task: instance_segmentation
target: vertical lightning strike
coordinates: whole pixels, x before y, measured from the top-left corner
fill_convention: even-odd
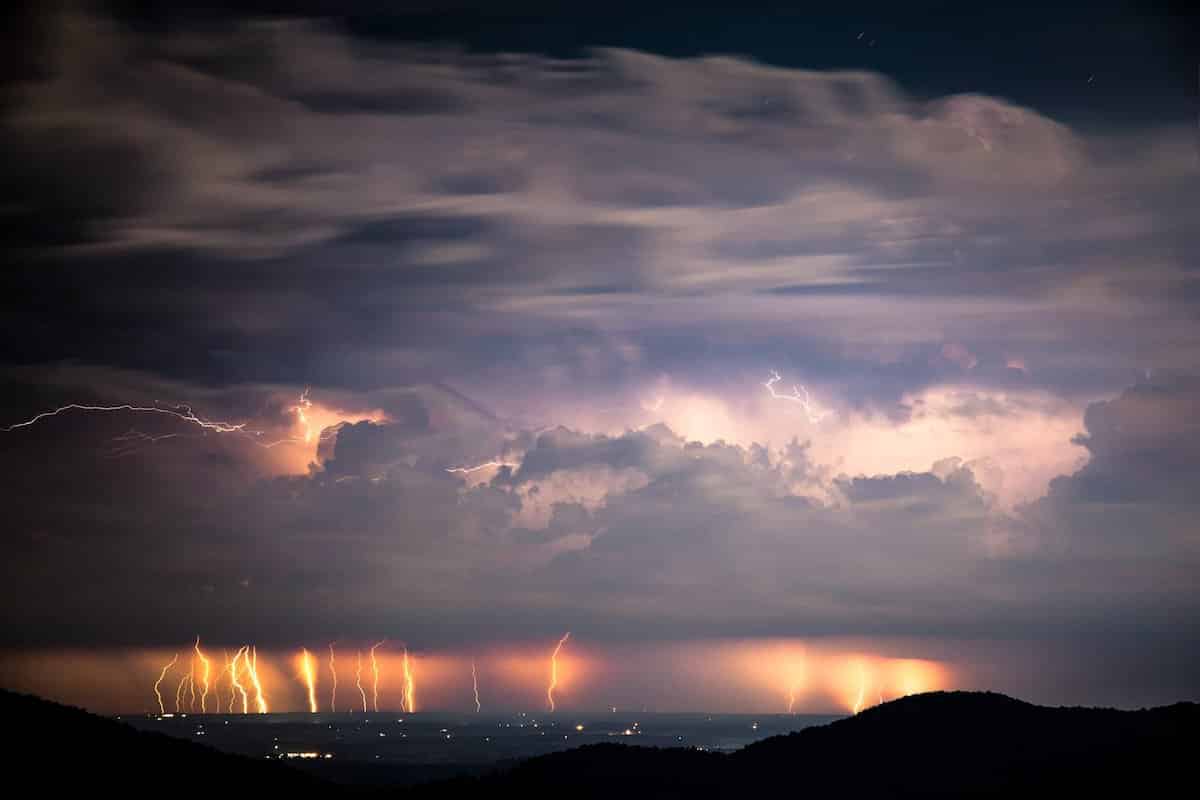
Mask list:
[[[169,663],[163,666],[158,679],[154,684],[153,689],[161,714],[165,713],[165,708],[163,702],[163,698],[161,694],[160,687],[167,673],[178,661],[179,654],[177,652]]]
[[[796,697],[796,687],[794,683],[789,686],[787,712],[789,714],[794,714],[794,708]]]
[[[557,659],[560,651],[570,636],[569,630],[559,639],[557,644],[552,653],[550,661],[550,681],[547,690],[547,695],[550,712],[554,712],[556,708],[554,697],[554,689],[556,688],[558,680],[558,668]]]
[[[381,640],[373,645],[370,649],[369,654],[373,676],[372,691],[372,708],[374,712],[378,712],[378,692],[380,676],[380,670],[376,655],[376,649],[383,645],[385,640]]]
[[[259,714],[265,714],[269,711],[260,680],[257,671],[257,658],[256,647],[251,647],[246,662],[248,674],[255,691],[255,703]]]
[[[476,713],[480,712],[481,708],[475,660],[472,659],[471,665],[474,699],[476,707]]]
[[[306,412],[312,405],[309,395],[311,387],[306,387],[299,398],[297,405],[291,409],[296,412],[298,421],[304,428],[304,443],[311,443],[312,431]]]
[[[231,714],[234,710],[234,705],[236,698],[240,695],[243,715],[248,713],[248,694],[245,688],[239,680],[239,661],[248,658],[248,646],[243,645],[235,654],[231,664],[231,696],[229,709]]]
[[[776,391],[774,386],[783,379],[776,371],[772,370],[769,379],[763,384],[773,398],[797,403],[802,407],[810,423],[816,424],[834,413],[830,410],[819,409],[812,400],[806,388],[801,384],[793,385],[792,394],[782,394]]]
[[[408,713],[413,713],[416,711],[415,706],[415,682],[413,672],[410,665],[409,654],[406,646],[403,655],[404,689],[404,710]]]
[[[190,668],[188,678],[190,699],[189,702],[189,711],[194,712],[196,704],[196,661],[194,657],[190,659]]]
[[[302,648],[301,655],[301,666],[302,674],[307,690],[310,713],[317,713],[318,709],[315,690],[316,679],[315,674],[315,670],[313,657],[306,648]]]
[[[184,711],[184,703],[185,693],[191,679],[191,673],[190,671],[182,676],[177,686],[175,704],[177,713]]]
[[[356,652],[356,670],[355,675],[356,685],[361,695],[362,707],[363,712],[366,713],[367,709],[367,704],[366,695],[361,682],[362,664],[361,651]]]
[[[866,672],[864,666],[860,663],[858,664],[859,682],[859,688],[856,700],[853,709],[853,714],[857,714],[863,709],[866,686]]]
[[[328,644],[329,654],[329,659],[328,663],[331,676],[331,694],[330,707],[331,712],[336,712],[337,676],[333,643]]]
[[[194,646],[194,651],[200,662],[201,666],[201,713],[207,713],[207,699],[210,689],[210,661],[199,648],[199,636],[197,636]]]

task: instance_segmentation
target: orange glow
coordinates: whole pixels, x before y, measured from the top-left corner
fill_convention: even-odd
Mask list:
[[[165,713],[165,708],[163,702],[163,698],[160,691],[160,687],[168,671],[177,663],[178,657],[178,653],[176,653],[169,663],[163,666],[158,679],[154,684],[153,690],[157,700],[160,714]]]
[[[336,712],[337,676],[333,643],[330,643],[328,647],[329,651],[329,659],[328,663],[331,676],[331,712]]]
[[[314,662],[313,658],[306,648],[302,648],[299,658],[301,675],[306,687],[310,713],[317,713],[318,709],[316,697],[316,680]]]
[[[199,660],[201,665],[201,713],[207,713],[207,698],[210,688],[210,661],[199,648],[199,636],[197,636],[195,641],[194,648],[195,653]]]
[[[971,686],[973,668],[966,662],[950,664],[919,657],[932,650],[919,640],[814,639],[769,638],[592,644],[576,639],[574,632],[558,647],[558,640],[493,645],[471,651],[408,652],[406,673],[403,648],[375,650],[380,675],[377,703],[381,713],[394,708],[413,712],[441,709],[481,714],[485,677],[490,710],[636,708],[645,705],[648,711],[793,713],[859,712],[880,701],[935,690]],[[204,664],[192,647],[176,652],[162,649],[25,651],[0,654],[0,682],[19,690],[107,713],[174,711],[170,689],[178,698],[178,710],[186,714],[194,686],[197,712],[248,713],[262,711],[256,695],[261,691],[270,711],[312,711],[302,663],[303,649],[265,650],[261,661],[249,645],[230,648],[224,656],[224,669],[209,651],[215,648],[198,644],[204,657],[210,660],[208,702],[204,700]],[[361,688],[357,702],[341,697],[341,712],[372,708],[371,675],[360,673],[348,682]],[[320,663],[315,652],[309,651],[313,690],[320,713]],[[354,672],[357,664],[338,663],[337,644],[332,649],[331,687],[334,673]],[[361,655],[361,671],[370,668],[365,650]],[[325,710],[332,709],[336,694],[329,693]],[[185,653],[193,658],[189,681]],[[415,697],[418,671],[421,699]]]
[[[550,711],[554,712],[556,708],[554,696],[554,691],[558,683],[558,655],[564,645],[570,636],[569,630],[559,639],[557,644],[552,653],[550,661],[550,680],[547,690],[547,697]]]
[[[362,664],[361,651],[356,652],[356,670],[355,675],[356,685],[361,696],[363,713],[367,712],[367,702],[366,695],[361,682]]]
[[[413,669],[410,665],[409,652],[405,646],[403,656],[404,686],[404,710],[409,713],[416,712],[415,701],[415,681]]]
[[[860,661],[858,666],[859,684],[858,691],[853,708],[853,713],[858,714],[863,707],[866,684],[866,671]]]
[[[370,649],[370,660],[373,674],[372,693],[372,707],[373,711],[378,712],[378,695],[380,676],[380,669],[378,661],[376,657],[376,650],[385,643],[383,639],[373,645]]]

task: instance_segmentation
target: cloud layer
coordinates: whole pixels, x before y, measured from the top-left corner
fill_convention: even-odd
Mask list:
[[[732,58],[676,59],[609,49],[574,60],[380,44],[310,21],[268,22],[152,37],[93,16],[62,16],[31,79],[5,89],[5,227],[17,235],[2,286],[5,425],[67,403],[188,403],[207,417],[253,422],[256,437],[212,435],[134,416],[69,414],[0,435],[10,527],[3,576],[5,645],[156,644],[218,623],[231,638],[370,637],[391,626],[428,645],[535,637],[569,628],[600,642],[768,636],[924,637],[944,641],[1049,643],[1079,675],[1093,649],[1139,648],[1125,691],[1094,689],[1114,701],[1196,689],[1182,676],[1200,657],[1195,588],[1198,351],[1194,132],[1167,127],[1112,134],[1076,131],[1032,110],[979,94],[915,100],[878,73],[783,70]],[[267,448],[265,441],[298,436],[296,400],[310,384],[325,437]],[[774,369],[826,411],[814,417],[763,387]]]

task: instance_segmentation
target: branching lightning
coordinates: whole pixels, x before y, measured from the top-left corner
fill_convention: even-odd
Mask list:
[[[477,713],[481,712],[481,706],[475,660],[472,658],[471,667],[473,686],[474,699]]]
[[[257,655],[255,647],[251,647],[249,651],[249,657],[245,660],[248,674],[255,691],[255,703],[259,714],[268,713],[269,709],[263,691],[262,685],[257,670]]]
[[[169,663],[163,666],[158,679],[154,684],[153,688],[161,714],[165,713],[165,709],[160,689],[160,687],[167,673],[178,661],[179,654],[177,652]]]
[[[337,676],[333,643],[328,644],[329,654],[329,659],[328,663],[331,676],[331,700],[330,707],[331,712],[336,712]]]
[[[769,379],[763,384],[773,398],[797,403],[802,407],[810,423],[815,424],[820,422],[834,413],[833,411],[819,408],[811,399],[807,389],[801,384],[793,384],[792,394],[782,394],[776,391],[775,384],[783,380],[777,372],[772,370]]]
[[[216,433],[245,433],[246,423],[238,424],[220,421],[206,420],[198,417],[187,404],[172,407],[164,406],[138,406],[127,404],[108,406],[77,404],[73,403],[59,407],[50,411],[40,413],[29,419],[0,429],[0,431],[9,432],[20,428],[29,427],[45,419],[71,411],[80,411],[94,413],[128,412],[133,413],[150,413],[167,415]]]
[[[229,707],[229,712],[233,713],[236,699],[240,695],[243,715],[248,713],[248,694],[245,687],[241,683],[239,679],[239,661],[248,658],[248,646],[243,645],[235,654],[231,663],[231,695]]]
[[[306,684],[310,713],[317,713],[318,709],[315,690],[316,690],[316,680],[314,662],[313,657],[306,648],[302,648],[301,653],[301,668],[303,680]]]
[[[366,695],[361,682],[362,664],[361,651],[356,652],[356,670],[355,675],[356,685],[361,695],[362,707],[363,712],[366,713],[367,709],[367,702]]]
[[[372,691],[372,707],[373,711],[378,712],[378,692],[380,676],[380,670],[376,655],[376,649],[383,645],[385,640],[381,640],[373,645],[370,649],[369,653],[373,676]]]
[[[202,668],[200,677],[201,685],[201,713],[207,713],[207,698],[210,688],[210,661],[199,648],[199,637],[197,635],[194,646],[194,651],[200,662]]]
[[[413,671],[410,665],[409,655],[407,646],[405,646],[403,654],[404,690],[404,710],[408,713],[413,713],[416,711],[415,704],[415,681]]]
[[[194,669],[194,660],[190,666],[189,671],[182,676],[177,686],[176,695],[176,712],[182,712],[184,709],[184,700],[186,691],[192,686]],[[194,688],[193,686],[192,705],[194,708]]]
[[[309,397],[311,387],[306,387],[296,403],[289,410],[295,413],[297,422],[303,429],[303,436],[288,436],[272,441],[264,441],[265,431],[248,429],[248,424],[205,419],[197,415],[188,404],[170,406],[157,404],[148,406],[127,403],[114,405],[96,405],[76,403],[67,404],[38,414],[26,420],[0,428],[0,432],[11,432],[21,428],[30,427],[44,420],[70,412],[152,414],[168,416],[199,428],[204,433],[236,434],[249,438],[261,447],[272,448],[285,443],[311,443],[315,434],[308,413],[313,404]],[[132,429],[126,433],[113,439],[118,445],[110,455],[117,457],[134,452],[138,444],[153,443],[182,435],[177,433],[153,435]],[[326,438],[324,432],[320,432],[320,439]]]
[[[468,474],[488,468],[509,466],[510,467],[515,467],[520,465],[518,463],[496,460],[492,460],[475,465],[449,468],[444,468],[447,473]]]
[[[554,697],[554,691],[557,685],[558,679],[558,664],[557,660],[560,651],[570,636],[569,630],[559,639],[552,653],[550,661],[550,680],[547,690],[548,705],[551,712],[554,712],[556,708]]]

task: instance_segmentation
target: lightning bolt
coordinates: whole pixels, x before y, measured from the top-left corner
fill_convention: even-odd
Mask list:
[[[378,691],[380,675],[380,671],[378,662],[376,658],[376,649],[383,645],[385,640],[381,640],[371,647],[369,652],[372,671],[373,675],[372,692],[372,707],[373,711],[378,712]]]
[[[295,406],[290,407],[304,431],[302,437],[291,436],[272,441],[261,441],[265,431],[247,429],[248,423],[237,423],[202,418],[194,412],[190,405],[182,404],[171,406],[157,404],[149,406],[126,403],[111,405],[99,405],[72,403],[39,413],[28,419],[0,428],[0,432],[9,432],[36,425],[44,420],[71,412],[79,412],[95,414],[127,413],[136,414],[153,414],[167,416],[199,428],[204,432],[241,435],[251,439],[264,448],[271,448],[284,443],[312,442],[314,432],[307,412],[313,406],[309,396],[311,387],[306,387]],[[122,444],[110,455],[117,457],[131,453],[139,443],[151,443],[181,435],[174,433],[159,435],[151,435],[135,430],[131,430],[113,440]],[[321,438],[326,438],[322,431]]]
[[[466,474],[489,468],[506,466],[515,467],[519,466],[519,463],[496,460],[492,460],[475,465],[459,467],[445,468],[445,471],[449,473]]]
[[[797,403],[803,408],[810,423],[815,424],[832,415],[832,411],[817,408],[816,404],[812,401],[806,388],[800,384],[793,385],[792,394],[782,394],[776,391],[775,384],[781,381],[781,377],[776,371],[772,370],[769,379],[763,384],[773,398]]]
[[[217,433],[245,433],[246,423],[236,424],[222,421],[206,420],[198,417],[188,405],[168,406],[137,406],[130,404],[124,404],[108,406],[78,404],[72,403],[36,415],[30,419],[1,428],[1,432],[10,432],[20,428],[29,427],[43,420],[71,411],[81,411],[91,413],[112,413],[116,412],[147,413],[166,415]]]
[[[234,710],[234,704],[236,699],[240,694],[243,715],[248,713],[248,694],[245,688],[239,681],[239,660],[247,657],[248,646],[243,645],[235,654],[231,664],[231,696],[229,710],[231,714]]]
[[[414,675],[410,665],[409,655],[407,646],[405,646],[403,656],[404,688],[404,698],[405,710],[409,713],[415,713],[415,684]]]
[[[310,709],[310,713],[317,713],[318,709],[315,691],[315,682],[316,682],[314,665],[312,656],[306,648],[302,648],[301,655],[301,665],[302,675],[307,688],[308,701]]]
[[[365,714],[367,710],[367,704],[366,695],[361,682],[362,664],[361,651],[358,651],[356,655],[356,671],[355,673],[356,685],[360,693],[362,702],[362,709]]]
[[[199,636],[197,636],[194,646],[194,650],[196,655],[200,661],[202,667],[201,678],[201,713],[207,713],[207,698],[210,688],[210,661],[199,648]]]
[[[268,713],[268,707],[257,671],[257,658],[256,647],[250,647],[249,656],[245,661],[250,679],[255,691],[255,703],[259,714],[264,714]]]
[[[474,699],[476,707],[476,713],[480,712],[481,708],[475,660],[473,658],[471,664],[471,669],[473,685]]]
[[[795,683],[789,686],[787,713],[789,714],[793,714],[796,697],[796,690]]]
[[[306,412],[312,405],[309,395],[311,387],[306,387],[300,396],[297,405],[291,409],[296,413],[299,422],[304,428],[304,442],[307,443],[311,442],[312,432]]]
[[[183,703],[186,690],[192,679],[192,671],[194,668],[194,663],[191,669],[182,676],[176,690],[176,712],[181,712],[183,709]],[[194,704],[194,695],[193,697],[193,706]]]
[[[179,654],[177,652],[169,663],[163,666],[158,679],[154,684],[153,688],[161,714],[165,713],[165,708],[163,702],[163,698],[160,691],[160,687],[167,673],[178,661]]]
[[[329,659],[328,663],[331,676],[331,712],[336,712],[337,676],[333,643],[328,644],[329,654]]]
[[[858,664],[859,682],[859,688],[857,696],[852,713],[857,714],[863,709],[866,686],[866,672],[861,662]]]
[[[556,709],[554,697],[554,689],[556,688],[558,679],[558,666],[557,659],[560,651],[570,636],[569,630],[559,639],[557,644],[552,653],[550,661],[550,681],[547,690],[547,694],[549,709],[552,713]]]

